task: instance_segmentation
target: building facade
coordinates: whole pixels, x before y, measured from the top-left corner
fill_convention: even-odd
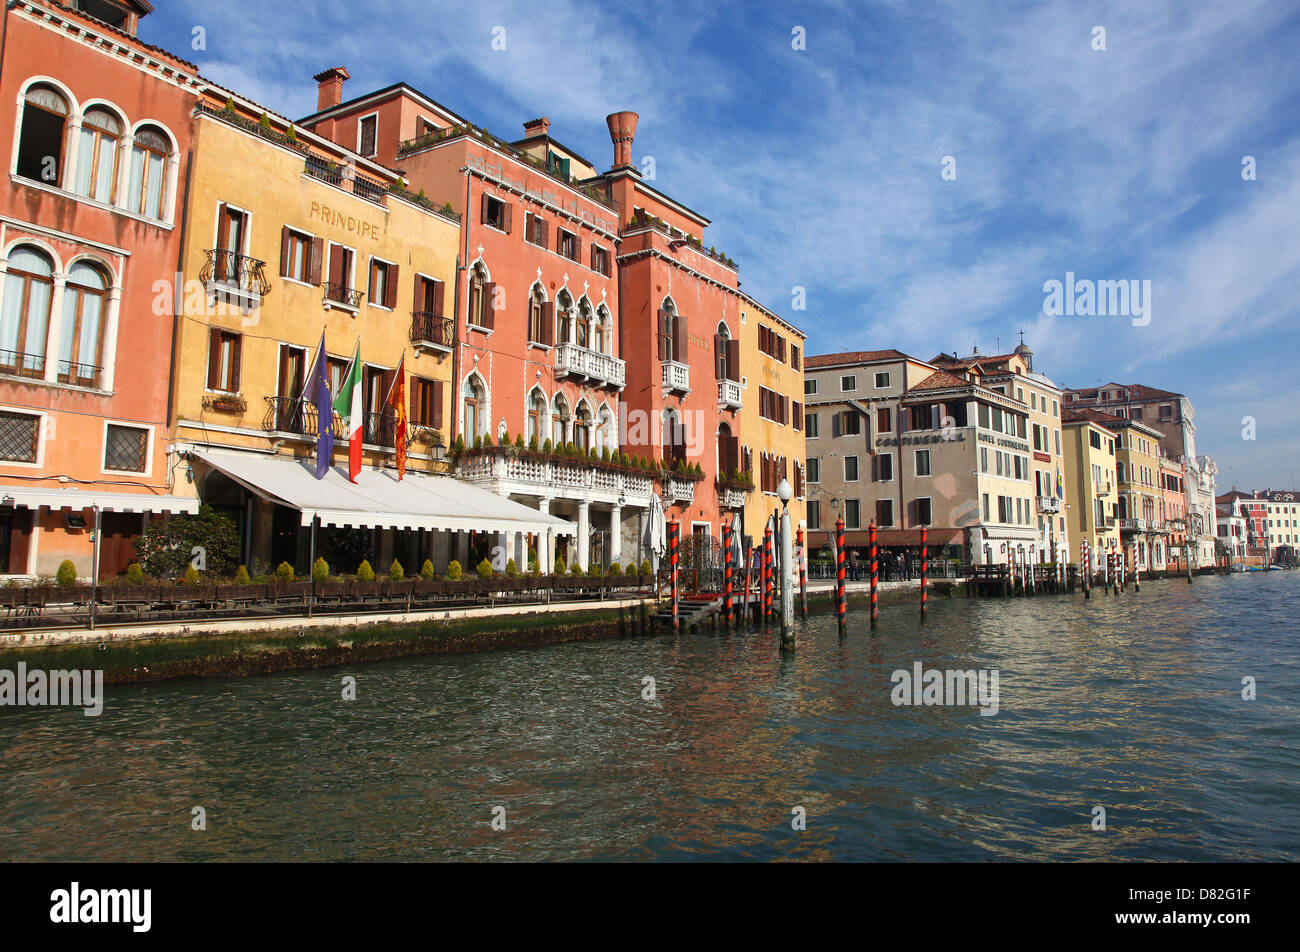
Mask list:
[[[1091,571],[1096,572],[1105,568],[1107,553],[1119,553],[1118,497],[1116,438],[1108,426],[1120,419],[1097,410],[1065,409],[1062,415],[1063,442],[1065,471],[1066,503],[1071,535],[1076,544],[1087,541],[1091,554]]]
[[[1145,570],[1164,570],[1163,553],[1168,549],[1164,542],[1166,530],[1160,515],[1160,466],[1162,433],[1133,419],[1118,418],[1106,424],[1116,438],[1116,455],[1117,511],[1121,539],[1127,565]]]
[[[121,572],[136,557],[132,543],[151,519],[194,509],[193,502],[172,497],[178,466],[169,452],[167,355],[173,334],[173,315],[166,294],[159,305],[155,283],[172,275],[180,256],[186,165],[191,147],[192,111],[201,87],[194,65],[138,40],[135,29],[150,4],[130,1],[94,4],[95,15],[45,0],[18,0],[5,6],[0,44],[0,127],[12,130],[9,177],[0,194],[0,574],[51,576],[68,559],[82,578]]]

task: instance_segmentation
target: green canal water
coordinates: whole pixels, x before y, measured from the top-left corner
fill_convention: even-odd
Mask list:
[[[984,860],[1295,860],[1300,853],[1300,627],[1295,618],[1300,571],[1146,583],[1139,595],[935,602],[923,627],[912,605],[888,607],[874,635],[858,614],[841,640],[829,615],[800,625],[798,651],[782,657],[774,634],[702,632],[469,656],[434,657],[245,679],[109,688],[102,717],[85,717],[79,709],[0,708],[0,860]],[[998,670],[999,711],[990,717],[969,706],[895,706],[890,673],[920,661],[925,668]],[[357,700],[341,700],[344,675],[357,678]],[[195,806],[206,810],[207,830],[190,829]],[[1242,678],[1255,678],[1257,699],[1242,699]],[[806,813],[806,830],[791,829],[796,806]],[[1092,829],[1097,806],[1106,811],[1106,830]],[[491,826],[496,807],[504,808],[505,830]],[[655,679],[655,699],[644,699],[646,677]]]

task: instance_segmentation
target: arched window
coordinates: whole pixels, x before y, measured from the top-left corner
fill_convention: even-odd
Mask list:
[[[63,96],[50,86],[38,84],[29,89],[25,96],[16,173],[26,178],[44,182],[57,186],[61,183],[64,149],[64,133],[69,107]]]
[[[579,301],[576,329],[577,333],[576,342],[579,347],[589,348],[590,344],[592,317],[592,312],[590,303],[585,296]]]
[[[662,422],[663,432],[662,436],[663,442],[662,460],[667,467],[671,469],[676,467],[677,463],[685,461],[685,445],[684,432],[677,412],[670,408],[663,411]]]
[[[585,454],[589,453],[591,446],[591,426],[592,422],[590,410],[585,403],[579,405],[575,415],[574,428],[574,437],[573,441],[580,452]]]
[[[729,345],[730,339],[729,329],[725,322],[719,322],[717,329],[715,341],[717,369],[717,380],[735,380],[734,372],[738,369],[731,366]]]
[[[545,439],[546,416],[547,414],[545,397],[541,392],[534,390],[528,402],[526,441],[531,442],[535,437],[540,445]]]
[[[169,141],[161,131],[146,125],[136,132],[132,146],[129,185],[127,204],[128,210],[156,219],[162,218],[162,204],[167,161],[171,152]]]
[[[0,306],[0,371],[38,378],[43,376],[53,285],[53,267],[49,258],[33,248],[22,246],[13,250],[9,257],[3,300]]]
[[[732,434],[730,426],[725,423],[721,423],[718,428],[717,447],[717,472],[721,478],[729,478],[739,470],[739,450],[738,441]]]
[[[612,455],[618,448],[613,417],[608,407],[602,406],[598,412],[596,431],[596,448],[598,452],[608,449]]]
[[[1125,473],[1125,464],[1122,462],[1118,462],[1117,467],[1118,471],[1117,475],[1119,484],[1126,482]]]
[[[552,438],[554,446],[557,450],[565,445],[567,438],[569,418],[569,411],[567,403],[561,394],[556,394],[552,408]]]
[[[535,284],[529,297],[528,340],[532,342],[545,343],[545,338],[543,329],[544,293],[540,284]]]
[[[487,286],[486,274],[480,263],[476,264],[471,271],[470,277],[468,299],[468,324],[480,326],[486,326],[485,315],[485,302]]]
[[[683,350],[681,336],[684,330],[678,327],[680,319],[676,311],[675,304],[670,300],[666,300],[658,315],[659,325],[658,330],[659,356],[662,361],[673,361],[680,360]]]
[[[78,147],[77,166],[73,189],[77,193],[102,202],[112,202],[115,194],[117,166],[117,146],[122,130],[121,124],[117,117],[104,108],[93,108],[86,111],[83,117]]]
[[[558,344],[571,343],[572,321],[572,314],[573,304],[572,299],[566,291],[562,291],[557,299],[556,313],[557,325],[557,331],[556,340]]]
[[[596,319],[593,329],[593,336],[592,349],[600,353],[608,353],[607,347],[612,338],[612,324],[608,308],[603,304],[597,308]]]
[[[484,409],[483,405],[484,390],[476,374],[466,380],[463,390],[464,403],[462,432],[466,440],[472,443],[474,438],[481,435],[480,428]]]
[[[58,378],[61,382],[87,386],[97,386],[101,365],[102,331],[107,299],[107,281],[99,269],[85,262],[78,262],[70,268],[63,296],[64,315]]]

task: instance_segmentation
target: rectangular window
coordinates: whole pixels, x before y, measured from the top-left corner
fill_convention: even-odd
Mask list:
[[[147,468],[147,451],[149,431],[144,428],[110,424],[106,427],[104,462],[102,467],[106,470],[137,473],[144,473]]]
[[[592,247],[592,269],[605,276],[609,276],[609,254],[607,250],[594,244]]]
[[[240,370],[242,343],[241,335],[216,328],[211,328],[210,333],[207,389],[229,393],[237,393],[240,388]]]
[[[891,412],[891,408],[877,408],[877,431],[881,433],[887,433],[892,431]]]
[[[840,386],[841,392],[851,392],[856,390],[856,375],[846,375],[840,377]]]
[[[882,482],[892,481],[893,477],[892,467],[893,459],[892,454],[882,454],[876,457],[877,481]]]
[[[359,145],[358,150],[359,154],[365,157],[374,157],[377,152],[377,116],[371,115],[361,119],[359,125]]]
[[[978,405],[978,426],[985,429],[990,429],[990,409],[988,405],[982,403]]]
[[[442,382],[412,376],[411,381],[410,411],[409,420],[411,424],[437,428],[442,428]]]
[[[530,243],[546,248],[548,243],[548,227],[544,219],[534,213],[527,213],[525,227],[525,239]]]
[[[845,456],[843,461],[844,473],[844,478],[846,482],[855,482],[859,480],[859,457],[855,455],[853,456]]]
[[[1055,435],[1055,453],[1058,457],[1062,455],[1061,444],[1061,434],[1059,429],[1054,431]]]
[[[506,205],[502,200],[490,195],[484,195],[483,214],[483,223],[499,230],[506,231]]]
[[[311,238],[307,235],[285,227],[284,231],[282,247],[281,276],[306,283],[310,283],[310,260]]]
[[[818,393],[818,380],[815,378],[806,378],[804,384],[804,391],[806,395],[814,395]]]
[[[845,501],[845,529],[856,530],[860,528],[860,502],[856,499],[849,499]]]
[[[810,439],[818,437],[818,415],[815,413],[809,413],[805,415],[805,436]]]
[[[809,483],[820,483],[820,458],[816,457],[810,457],[807,461],[807,478]]]
[[[843,435],[861,435],[861,416],[859,412],[855,410],[849,410],[844,413],[842,424]]]
[[[357,296],[353,294],[353,266],[355,253],[352,248],[331,242],[329,249],[328,266],[328,275],[326,287],[326,296],[332,301],[350,306],[355,306]]]
[[[930,450],[918,450],[916,453],[916,476],[927,476],[931,475],[930,462]]]
[[[874,385],[876,389],[886,389],[890,387],[890,381],[891,377],[889,372],[875,372]]]
[[[1010,504],[1011,500],[1009,496],[998,496],[998,522],[1002,524],[1010,524],[1011,520]]]
[[[396,278],[397,266],[372,257],[370,264],[368,292],[368,302],[373,305],[377,305],[391,308],[395,307]]]
[[[983,520],[986,524],[991,521],[990,516],[990,495],[986,493],[982,495],[982,504]]]
[[[820,529],[821,525],[820,512],[820,501],[816,500],[809,500],[806,504],[806,517],[809,530],[815,530]]]
[[[893,500],[889,499],[882,499],[876,501],[876,525],[883,527],[888,527],[893,526],[894,522],[893,517]]]
[[[989,473],[989,466],[988,447],[980,447],[980,471],[984,473]]]
[[[914,504],[915,508],[915,525],[920,526],[928,526],[932,524],[932,514],[931,499],[927,497],[923,497],[915,500]]]
[[[38,446],[41,418],[36,415],[6,411],[0,411],[0,460],[13,462],[34,463],[38,462]]]
[[[577,235],[565,230],[561,229],[557,233],[557,251],[563,256],[572,260],[577,261]]]

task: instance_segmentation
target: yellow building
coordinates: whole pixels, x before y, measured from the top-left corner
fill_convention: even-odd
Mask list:
[[[1071,560],[1078,562],[1078,544],[1086,540],[1090,546],[1093,572],[1100,571],[1105,564],[1105,553],[1119,550],[1117,461],[1115,436],[1106,426],[1119,418],[1095,410],[1067,409],[1062,414],[1064,477],[1068,532],[1076,547]]]
[[[242,536],[242,557],[254,575],[288,561],[301,575],[320,554],[338,571],[352,572],[363,557],[382,572],[396,557],[410,573],[431,557],[440,571],[474,532],[513,533],[543,531],[549,518],[448,478],[427,476],[442,470],[451,411],[454,283],[460,230],[458,218],[441,203],[402,189],[396,173],[303,130],[224,90],[209,89],[197,111],[177,320],[179,327],[171,417],[188,478],[178,486],[236,519]],[[356,483],[349,482],[347,430],[339,413],[333,412],[334,467],[316,480],[317,408],[309,387],[323,330],[331,393],[337,394],[359,341],[364,416],[362,470]],[[399,362],[405,361],[406,479],[395,479],[397,416],[389,404]],[[500,504],[466,500],[477,492]]]
[[[789,482],[794,494],[788,506],[793,527],[807,529],[806,516],[807,475],[804,424],[804,363],[806,334],[748,296],[741,294],[738,340],[741,372],[741,407],[737,414],[742,462],[748,461],[754,488],[744,494],[743,524],[747,535],[760,542],[767,519],[775,513],[779,519],[782,508],[777,491],[782,478]]]
[[[1136,420],[1125,418],[1118,418],[1106,425],[1115,435],[1117,451],[1116,461],[1119,529],[1128,565],[1147,570],[1165,568],[1163,553],[1167,545],[1165,528],[1161,515],[1163,496],[1160,488],[1161,448],[1161,432]]]

